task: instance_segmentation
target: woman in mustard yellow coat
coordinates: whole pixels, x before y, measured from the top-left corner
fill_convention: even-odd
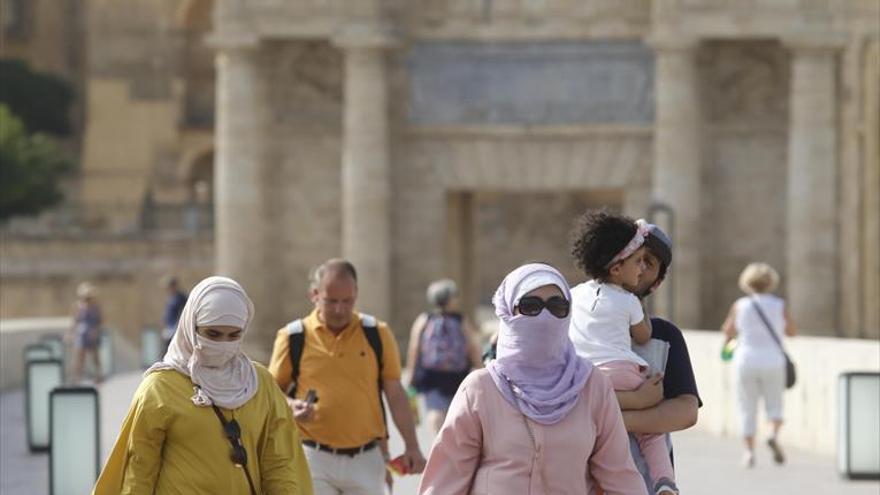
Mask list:
[[[208,277],[194,288],[183,310],[178,328],[163,360],[150,367],[136,393],[113,450],[97,482],[93,494],[220,494],[239,495],[312,494],[311,480],[292,415],[283,395],[266,369],[247,358],[240,349],[241,341],[253,316],[253,305],[239,284],[225,277]]]

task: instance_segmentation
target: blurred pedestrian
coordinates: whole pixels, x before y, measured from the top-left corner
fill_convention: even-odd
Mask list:
[[[407,367],[411,385],[424,397],[428,423],[434,434],[440,430],[450,403],[460,384],[471,370],[483,367],[476,332],[472,323],[460,313],[457,286],[453,280],[443,279],[431,283],[427,290],[427,299],[431,308],[429,312],[420,314],[412,325],[407,356]]]
[[[783,394],[786,383],[786,360],[781,343],[783,336],[796,336],[796,327],[789,314],[784,299],[772,294],[779,282],[779,274],[767,263],[749,263],[739,277],[739,287],[746,295],[734,302],[722,327],[726,343],[735,338],[739,341],[733,359],[735,369],[737,398],[745,447],[742,462],[744,467],[753,467],[755,463],[754,444],[756,429],[756,416],[759,398],[763,400],[766,415],[771,427],[771,434],[767,441],[775,463],[780,464],[785,463],[785,456],[780,444],[779,432],[783,424]]]
[[[76,294],[78,300],[75,307],[72,327],[69,331],[66,340],[74,345],[76,354],[72,372],[72,383],[76,384],[81,381],[87,355],[92,357],[95,370],[95,383],[100,383],[103,379],[99,350],[102,333],[103,318],[101,309],[97,299],[97,288],[89,282],[83,282],[77,287]]]
[[[651,317],[652,345],[657,341],[665,343],[668,348],[662,375],[652,377],[635,391],[617,391],[616,395],[623,411],[624,422],[631,435],[630,447],[637,467],[645,478],[648,489],[652,488],[647,465],[633,434],[664,434],[672,456],[670,432],[684,430],[696,424],[698,417],[698,411],[702,404],[697,388],[695,377],[686,342],[680,329],[670,321],[657,317]],[[645,251],[643,260],[645,267],[635,294],[643,300],[650,296],[662,283],[672,262],[672,240],[657,225],[647,224],[649,233],[644,242]]]
[[[187,299],[187,294],[181,289],[179,281],[177,277],[170,275],[163,277],[161,285],[167,291],[168,297],[166,301],[163,317],[163,328],[162,332],[163,346],[163,353],[167,351],[169,345],[176,331],[180,317]]]
[[[154,494],[201,493],[238,495],[281,494],[311,495],[312,491],[308,468],[289,409],[271,374],[262,366],[251,361],[241,350],[241,343],[254,316],[253,305],[242,287],[231,278],[208,277],[195,286],[184,308],[179,327],[163,360],[148,369],[135,395],[114,447],[94,489],[93,495],[132,493]]]
[[[500,326],[496,358],[486,368],[469,374],[455,395],[442,428],[432,448],[419,490],[420,495],[464,495],[474,493],[521,494],[526,493],[592,493],[598,483],[608,495],[645,495],[645,486],[630,457],[628,439],[610,381],[587,362],[578,357],[568,337],[571,297],[567,281],[554,267],[539,263],[522,265],[506,276],[493,299]]]

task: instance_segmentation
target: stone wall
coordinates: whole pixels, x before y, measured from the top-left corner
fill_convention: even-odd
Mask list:
[[[500,282],[511,270],[528,261],[544,261],[556,266],[573,285],[585,279],[585,275],[576,266],[570,253],[570,232],[575,219],[589,208],[609,207],[620,211],[622,195],[620,191],[574,193],[505,193],[477,192],[473,200],[474,216],[474,240],[473,244],[477,292],[475,302],[479,304],[489,304]]]
[[[483,5],[465,0],[389,2],[300,1],[296,2],[215,0],[216,33],[235,32],[254,42],[246,51],[261,83],[251,106],[234,107],[232,119],[250,134],[229,138],[212,128],[214,116],[212,57],[223,47],[203,44],[213,22],[204,2],[190,2],[186,21],[178,25],[179,2],[172,0],[99,1],[85,3],[88,115],[83,162],[83,200],[108,221],[90,223],[90,228],[135,230],[145,197],[151,191],[159,202],[185,199],[194,176],[212,177],[209,162],[238,138],[254,146],[230,167],[249,180],[231,181],[224,191],[252,204],[225,209],[218,217],[239,222],[236,237],[218,228],[218,258],[233,250],[250,262],[238,275],[257,303],[255,357],[265,357],[273,332],[286,321],[309,310],[304,283],[310,266],[343,252],[342,155],[346,49],[332,40],[346,22],[386,16],[407,35],[386,51],[389,86],[391,311],[386,315],[402,340],[414,315],[423,308],[425,285],[445,275],[459,280],[471,304],[486,300],[509,265],[539,256],[566,266],[568,245],[560,226],[528,227],[542,243],[529,242],[520,223],[523,203],[537,204],[571,220],[586,205],[611,204],[634,216],[643,216],[651,203],[656,111],[654,63],[659,52],[649,33],[670,30],[699,39],[696,64],[702,114],[700,194],[700,324],[716,327],[736,294],[736,277],[746,262],[763,258],[787,276],[786,210],[791,50],[777,40],[795,28],[822,33],[833,30],[847,33],[846,47],[836,56],[840,113],[839,222],[839,316],[841,334],[866,337],[880,336],[880,239],[877,110],[878,39],[875,1],[750,3],[753,7],[707,0],[690,2],[633,0],[530,2],[500,0]],[[4,311],[64,306],[82,268],[70,263],[47,276],[21,270],[8,282],[15,304],[2,305]],[[104,257],[141,259],[151,242],[161,251],[169,248],[166,240],[109,241],[119,251],[109,255],[99,244],[57,239],[94,264]],[[106,283],[126,301],[153,290],[153,284],[112,269]],[[203,259],[182,258],[195,275],[213,263],[213,254]],[[11,250],[22,242],[43,246],[57,241],[9,240]],[[59,21],[56,12],[42,13],[48,26]],[[474,94],[457,94],[450,87],[463,86]],[[557,98],[561,93],[573,101],[570,108]],[[590,83],[602,89],[583,92]]]
[[[185,287],[190,287],[213,271],[213,246],[211,238],[153,238],[90,236],[86,238],[46,238],[14,239],[7,236],[0,245],[0,313],[3,319],[70,316],[74,307],[76,285],[88,280],[97,286],[106,324],[118,330],[129,342],[139,345],[139,332],[144,326],[160,326],[166,294],[159,284],[161,276],[175,273]]]

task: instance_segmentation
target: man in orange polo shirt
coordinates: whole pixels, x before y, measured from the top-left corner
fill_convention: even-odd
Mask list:
[[[381,401],[381,393],[385,394],[393,420],[405,443],[403,462],[409,473],[420,473],[426,464],[416,438],[414,421],[405,390],[400,383],[401,367],[398,346],[388,326],[372,317],[353,311],[357,295],[357,276],[354,266],[346,260],[331,259],[314,270],[310,282],[310,297],[316,308],[306,318],[292,322],[278,331],[269,368],[282,390],[286,393],[302,438],[311,472],[316,495],[382,494],[386,460],[379,444],[388,436]],[[310,391],[314,391],[317,401],[307,401]]]

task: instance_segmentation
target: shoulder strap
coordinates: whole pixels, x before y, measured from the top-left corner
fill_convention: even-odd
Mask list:
[[[378,322],[376,318],[371,315],[361,313],[360,318],[361,325],[367,340],[376,357],[380,377],[379,379],[381,383],[381,374],[383,367],[383,348],[378,329]]]
[[[241,435],[240,428],[237,422],[231,422],[226,420],[217,406],[212,404],[211,406],[222,426],[225,434],[233,449],[233,462],[243,469],[252,495],[257,495],[254,484],[247,465],[248,461],[248,457],[247,452],[241,440]]]
[[[296,391],[300,368],[300,364],[305,344],[305,328],[303,320],[299,319],[291,322],[287,325],[290,361],[292,370],[291,375],[292,381],[291,385],[288,389],[288,396],[295,398]]]
[[[361,313],[360,318],[360,322],[366,338],[375,355],[377,362],[377,386],[379,405],[382,412],[383,424],[385,424],[386,430],[385,438],[388,439],[387,420],[382,395],[383,348],[378,328],[378,321],[374,316],[367,314]]]
[[[751,299],[753,305],[757,312],[765,327],[768,331],[770,335],[780,350],[785,354],[782,344],[778,336],[774,330],[768,319],[762,310],[758,301],[756,297],[752,296]]]

